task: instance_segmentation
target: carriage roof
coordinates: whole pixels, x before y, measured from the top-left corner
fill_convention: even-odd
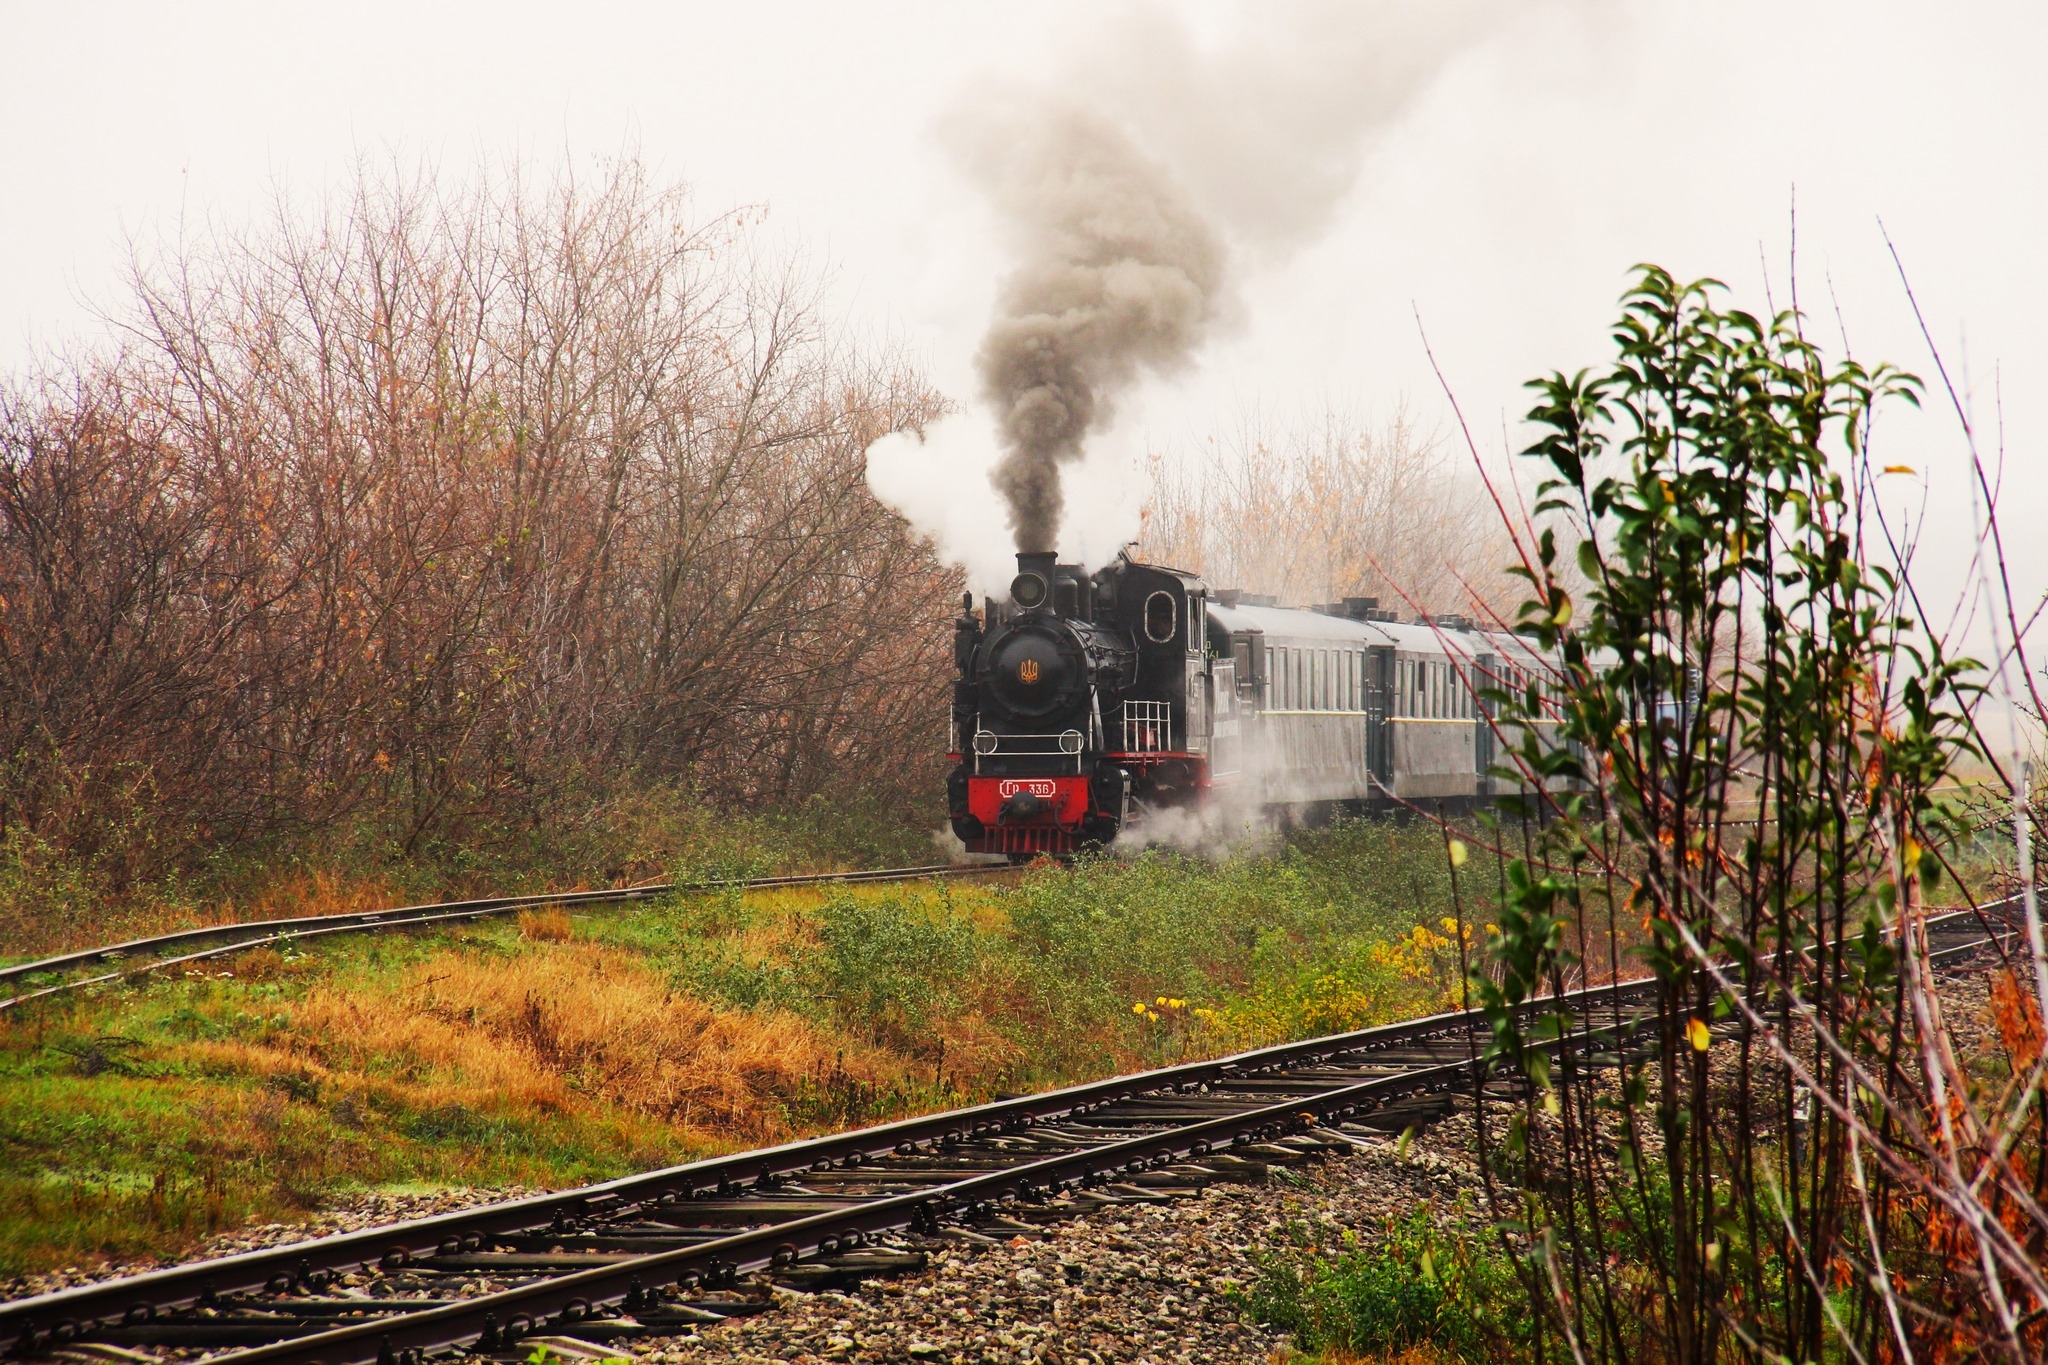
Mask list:
[[[1230,633],[1261,631],[1269,644],[1332,648],[1390,646],[1407,653],[1470,657],[1488,653],[1530,663],[1543,657],[1529,642],[1511,633],[1414,623],[1367,621],[1297,608],[1225,606],[1211,602],[1208,615]]]

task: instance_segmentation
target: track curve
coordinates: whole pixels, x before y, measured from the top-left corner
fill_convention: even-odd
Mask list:
[[[511,1359],[520,1340],[622,1341],[760,1310],[766,1300],[740,1292],[743,1273],[818,1287],[910,1267],[934,1240],[1004,1235],[1095,1208],[1151,1200],[1351,1143],[1345,1128],[1401,1129],[1447,1111],[1459,1091],[1518,1082],[1479,1071],[1485,1023],[1470,1011],[1286,1044],[673,1167],[572,1190],[175,1267],[0,1304],[0,1350],[31,1358],[77,1343],[215,1350],[235,1365],[411,1365],[456,1348]],[[1654,983],[1639,979],[1567,995],[1586,1027],[1572,1038],[1623,1058]],[[2017,930],[1993,912],[1961,911],[1928,921],[1937,963],[1960,959]]]
[[[31,990],[0,1001],[0,1012],[88,986],[124,980],[177,966],[289,940],[294,942],[339,934],[377,932],[475,920],[530,909],[612,904],[654,899],[674,893],[916,880],[938,877],[984,875],[1012,870],[1007,863],[979,865],[942,864],[912,867],[689,882],[650,883],[632,887],[443,902],[380,910],[207,926],[66,953],[0,969],[0,988],[36,977],[153,952],[208,945],[203,948]]]

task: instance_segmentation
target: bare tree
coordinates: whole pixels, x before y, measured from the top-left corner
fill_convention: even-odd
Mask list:
[[[879,434],[936,416],[940,400],[887,348],[856,348],[830,327],[815,273],[765,250],[747,214],[696,219],[682,191],[655,189],[629,158],[592,180],[484,174],[460,193],[394,172],[361,171],[349,193],[307,212],[281,198],[267,224],[138,259],[129,304],[110,316],[122,346],[84,360],[52,360],[0,393],[0,738],[9,756],[0,821],[78,853],[120,853],[122,873],[175,860],[193,845],[376,818],[408,847],[473,818],[538,814],[561,786],[682,779],[717,800],[791,800],[826,789],[900,793],[923,780],[943,702],[949,574],[864,485],[862,449]]]
[[[1154,457],[1154,492],[1146,513],[1144,540],[1147,557],[1194,568],[1218,586],[1237,586],[1293,604],[1328,602],[1350,595],[1377,596],[1394,608],[1406,601],[1434,610],[1463,609],[1476,589],[1487,602],[1509,600],[1494,566],[1505,559],[1506,541],[1483,486],[1399,413],[1375,430],[1328,411],[1314,422],[1278,430],[1260,414],[1247,415],[1234,432],[1208,440],[1198,455],[1167,453]]]

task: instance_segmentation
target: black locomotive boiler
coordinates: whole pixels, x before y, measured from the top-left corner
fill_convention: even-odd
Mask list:
[[[1196,575],[1123,557],[1092,574],[1046,553],[1020,555],[1008,602],[986,600],[978,617],[968,597],[958,620],[948,803],[951,827],[969,851],[1024,857],[1066,854],[1107,843],[1150,812],[1227,800],[1249,807],[1384,809],[1421,804],[1456,811],[1505,793],[1503,779],[1490,774],[1500,736],[1475,691],[1501,682],[1518,688],[1548,672],[1540,655],[1515,635],[1482,631],[1460,616],[1403,622],[1369,598],[1301,610],[1233,591],[1213,592]]]

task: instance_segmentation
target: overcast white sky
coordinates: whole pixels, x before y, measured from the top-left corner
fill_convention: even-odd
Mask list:
[[[1496,449],[1525,404],[1518,383],[1539,372],[1597,362],[1626,268],[1642,259],[1724,279],[1761,307],[1762,254],[1783,298],[1788,200],[1797,186],[1803,300],[1834,335],[1830,282],[1857,353],[1933,374],[1876,226],[1882,216],[1984,432],[1995,431],[2001,389],[2008,461],[2005,509],[2029,593],[2048,583],[2048,394],[2043,213],[2048,197],[2048,7],[2037,4],[1632,3],[1560,0],[1477,9],[1471,29],[1418,36],[1392,23],[1376,52],[1370,0],[1341,4],[870,3],[288,4],[0,5],[0,197],[0,368],[18,364],[33,343],[91,334],[90,301],[112,299],[125,236],[253,213],[279,182],[305,195],[344,175],[359,153],[429,156],[459,174],[483,156],[601,154],[634,143],[663,174],[692,182],[705,209],[765,201],[777,226],[837,265],[841,306],[910,340],[949,391],[972,392],[970,362],[1004,258],[990,219],[945,149],[940,129],[989,88],[1077,79],[1150,133],[1166,155],[1269,126],[1285,87],[1223,81],[1191,105],[1164,103],[1175,58],[1163,14],[1184,25],[1186,51],[1297,59],[1329,99],[1383,86],[1390,92],[1337,179],[1343,195],[1292,249],[1248,253],[1234,323],[1177,382],[1153,387],[1132,411],[1129,430],[1154,443],[1187,443],[1253,405],[1281,414],[1332,404],[1367,418],[1403,403],[1431,423],[1443,408],[1415,336],[1417,308],[1482,440]],[[1926,471],[1948,546],[1968,535],[1961,443],[1942,404],[1887,425],[1885,458]],[[1235,147],[1250,171],[1209,190],[1254,183],[1264,147]]]

